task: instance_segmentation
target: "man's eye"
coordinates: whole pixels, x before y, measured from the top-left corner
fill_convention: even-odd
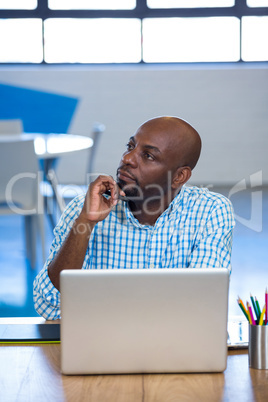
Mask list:
[[[154,160],[154,157],[149,153],[147,152],[144,154],[146,159],[150,160]]]
[[[134,148],[133,144],[129,143],[127,143],[126,148],[127,146],[127,150],[132,150]]]

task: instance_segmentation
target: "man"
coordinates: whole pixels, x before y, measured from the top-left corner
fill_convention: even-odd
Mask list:
[[[48,259],[43,269],[36,278],[34,284],[34,299],[36,311],[47,319],[56,319],[60,317],[60,291],[59,274],[64,269],[114,269],[127,268],[136,269],[153,268],[221,267],[230,268],[230,263],[234,222],[232,207],[228,199],[218,194],[210,192],[206,189],[185,186],[199,158],[201,147],[201,140],[196,130],[185,121],[176,117],[165,116],[152,119],[144,123],[130,139],[117,171],[117,182],[110,176],[100,175],[89,187],[86,195],[76,197],[67,207],[54,231],[55,236]],[[123,202],[122,197],[128,200]]]

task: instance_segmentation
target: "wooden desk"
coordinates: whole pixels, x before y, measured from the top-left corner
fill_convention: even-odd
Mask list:
[[[179,401],[200,402],[228,401],[233,402],[263,402],[268,400],[268,370],[259,370],[249,369],[247,350],[229,351],[227,367],[224,373],[208,374],[165,374],[121,375],[71,376],[63,376],[60,372],[60,344],[21,345],[15,344],[13,345],[1,345],[0,350],[0,400],[4,402],[22,401],[45,402],[61,401],[120,402],[175,402]],[[42,322],[42,319],[33,319],[37,322]],[[6,321],[6,319],[0,319],[0,323]],[[17,319],[16,323],[23,319]]]

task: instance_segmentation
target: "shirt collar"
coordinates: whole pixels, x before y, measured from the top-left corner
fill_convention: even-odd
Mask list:
[[[177,211],[178,208],[182,202],[184,190],[185,189],[185,185],[184,184],[181,188],[179,193],[177,194],[169,205],[167,209],[165,210],[161,216],[164,214],[166,214],[170,215],[174,212]]]

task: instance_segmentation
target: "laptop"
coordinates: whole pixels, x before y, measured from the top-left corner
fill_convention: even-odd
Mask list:
[[[63,270],[60,275],[61,297],[61,370],[63,374],[72,374],[76,375],[87,374],[158,373],[223,372],[227,363],[227,330],[229,271],[224,268],[205,268],[203,269],[173,269]]]

